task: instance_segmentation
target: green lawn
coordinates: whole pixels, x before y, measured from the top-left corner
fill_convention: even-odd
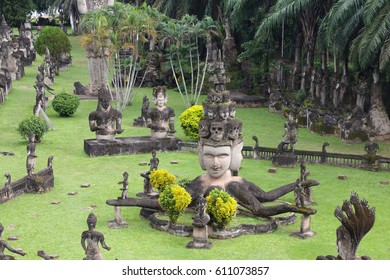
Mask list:
[[[48,132],[37,146],[37,170],[45,168],[49,154],[54,156],[53,166],[55,177],[55,186],[49,193],[23,195],[0,205],[0,221],[5,227],[3,238],[16,234],[20,240],[8,242],[15,248],[21,248],[29,254],[24,257],[16,256],[17,259],[39,259],[35,252],[42,249],[51,254],[59,254],[62,260],[80,260],[85,256],[80,244],[81,232],[87,229],[86,218],[91,211],[98,216],[97,230],[104,233],[107,245],[113,249],[103,252],[105,259],[124,259],[128,260],[149,259],[169,260],[184,259],[258,259],[281,260],[313,260],[318,255],[337,254],[335,230],[340,224],[333,215],[334,209],[354,191],[376,208],[376,221],[374,227],[360,243],[358,254],[370,256],[374,259],[390,259],[390,222],[387,199],[390,195],[390,185],[382,185],[380,180],[390,180],[390,172],[372,172],[355,169],[316,165],[306,166],[311,173],[310,178],[318,180],[321,184],[314,189],[313,199],[319,204],[315,208],[319,211],[312,219],[312,228],[317,234],[310,239],[302,240],[289,236],[300,229],[299,219],[295,224],[281,227],[275,232],[263,235],[248,235],[229,240],[211,240],[213,247],[209,250],[188,250],[185,245],[193,238],[175,236],[152,229],[147,221],[139,216],[139,208],[122,208],[122,215],[129,225],[127,229],[109,229],[106,223],[114,217],[114,208],[104,202],[120,195],[118,182],[122,180],[122,172],[127,171],[130,175],[129,195],[133,196],[143,190],[143,179],[138,175],[148,169],[138,164],[142,161],[149,161],[151,154],[145,154],[90,158],[83,151],[83,139],[95,138],[88,126],[88,114],[96,109],[97,101],[82,101],[78,110],[71,118],[60,118],[50,105],[46,112],[57,130]],[[35,91],[33,87],[37,73],[37,65],[43,60],[39,57],[34,65],[26,68],[26,75],[21,81],[14,81],[13,88],[6,101],[0,108],[1,151],[11,151],[15,153],[14,157],[0,155],[0,175],[10,171],[13,180],[26,176],[26,143],[17,132],[15,128],[20,120],[31,114],[35,100]],[[237,109],[236,117],[243,121],[244,145],[253,145],[252,135],[257,135],[261,146],[276,147],[282,136],[284,119],[278,115],[269,113],[266,108]],[[267,190],[292,182],[299,176],[299,168],[279,168],[275,174],[267,173],[272,162],[244,159],[240,175]],[[70,37],[74,47],[72,53],[73,63],[56,77],[53,87],[56,93],[63,91],[72,92],[75,80],[88,85],[88,73],[84,50],[78,45],[79,37]],[[159,168],[168,170],[179,178],[192,179],[203,172],[197,162],[197,155],[176,152],[156,154],[160,160]],[[354,144],[344,144],[337,137],[315,135],[301,128],[296,149],[320,150],[324,141],[330,142],[328,152],[338,152],[362,154],[364,143]],[[142,98],[145,93],[151,99],[151,89],[141,89],[134,102],[123,114],[123,127],[126,131],[119,137],[149,135],[149,129],[132,127],[133,120],[140,115]],[[187,140],[179,126],[178,117],[184,109],[179,94],[170,90],[168,105],[175,109],[177,137]],[[390,156],[390,142],[379,142],[381,155]],[[293,194],[288,194],[282,200],[294,203]],[[80,188],[81,183],[90,183],[90,188]],[[347,175],[347,180],[339,180],[337,175]],[[171,165],[170,160],[178,160],[179,164]],[[50,203],[55,200],[61,201],[57,206]],[[74,191],[78,193],[73,196],[67,194]]]

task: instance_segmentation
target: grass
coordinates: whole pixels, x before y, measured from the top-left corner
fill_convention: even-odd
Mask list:
[[[242,260],[313,260],[319,255],[336,254],[336,229],[340,224],[333,215],[333,210],[355,191],[376,209],[376,221],[373,228],[362,241],[357,254],[370,256],[374,259],[390,259],[390,219],[388,212],[389,185],[380,184],[380,180],[389,180],[390,174],[385,172],[372,172],[349,168],[315,165],[306,166],[311,173],[310,178],[318,180],[321,184],[314,189],[313,199],[319,204],[315,207],[319,212],[312,218],[312,230],[318,234],[304,241],[290,236],[291,232],[299,231],[299,220],[293,225],[283,226],[273,233],[261,235],[248,235],[229,240],[210,240],[214,246],[209,250],[187,250],[186,245],[192,238],[175,236],[152,229],[147,221],[139,216],[139,208],[122,208],[122,215],[130,227],[123,229],[109,229],[106,222],[113,219],[115,210],[104,202],[108,199],[116,198],[120,193],[122,173],[126,170],[130,175],[129,195],[134,196],[143,189],[143,179],[138,175],[148,169],[138,163],[142,161],[149,161],[151,154],[144,154],[91,158],[83,152],[83,139],[95,138],[88,126],[88,114],[96,108],[96,101],[83,100],[74,116],[67,118],[60,118],[50,105],[47,114],[57,130],[48,132],[37,146],[37,170],[44,168],[49,155],[54,155],[53,165],[55,177],[55,188],[44,194],[26,194],[0,205],[0,221],[5,227],[3,238],[16,234],[20,240],[8,242],[15,248],[22,248],[29,255],[17,259],[39,260],[36,252],[43,249],[50,254],[59,254],[62,260],[81,260],[84,256],[80,243],[81,232],[87,229],[86,218],[91,211],[98,217],[97,230],[104,233],[107,245],[112,247],[111,251],[103,251],[104,259],[149,260],[219,260],[223,259]],[[12,157],[0,156],[0,175],[10,171],[13,181],[26,175],[26,143],[17,132],[15,128],[20,120],[32,113],[35,97],[34,83],[38,64],[42,62],[41,57],[31,66],[26,68],[26,76],[21,80],[15,82],[6,102],[0,107],[1,151],[12,151],[16,155]],[[237,109],[236,117],[243,121],[244,145],[253,145],[252,135],[257,135],[261,146],[276,147],[282,137],[284,120],[278,115],[269,113],[266,108]],[[268,173],[271,162],[267,161],[244,159],[240,175],[266,190],[295,181],[299,174],[299,168],[279,168],[275,174]],[[88,73],[84,50],[78,45],[79,37],[71,37],[73,63],[56,77],[53,87],[56,93],[63,91],[72,92],[75,80],[88,85]],[[156,154],[160,160],[159,168],[167,170],[181,179],[193,179],[203,172],[197,163],[197,155],[177,152]],[[315,135],[301,128],[296,149],[320,150],[324,141],[330,142],[328,152],[338,152],[362,154],[364,144],[344,144],[337,137]],[[125,131],[120,137],[149,135],[149,129],[132,127],[133,120],[139,116],[144,93],[151,99],[152,89],[141,89],[134,103],[123,112],[123,127]],[[179,125],[178,117],[184,108],[177,93],[170,90],[168,103],[176,112],[177,137],[188,141]],[[380,155],[390,156],[390,142],[380,142]],[[282,199],[293,204],[293,194],[287,194]],[[84,182],[91,183],[89,188],[79,187]],[[346,175],[348,180],[339,180],[337,175]],[[178,160],[179,164],[171,165],[170,160]],[[55,200],[61,201],[57,206],[50,203]],[[74,191],[78,194],[71,196],[67,194]]]

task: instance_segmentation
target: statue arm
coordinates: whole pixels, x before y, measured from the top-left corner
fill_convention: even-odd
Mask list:
[[[2,244],[3,246],[11,252],[18,254],[23,256],[27,254],[26,253],[20,250],[17,250],[13,248],[7,243],[3,241]]]
[[[86,254],[87,250],[86,245],[85,246],[86,236],[84,232],[81,237],[81,245],[85,252]]]
[[[107,246],[104,239],[104,238],[103,234],[100,239],[100,242],[103,248],[109,251],[111,248],[112,247]]]

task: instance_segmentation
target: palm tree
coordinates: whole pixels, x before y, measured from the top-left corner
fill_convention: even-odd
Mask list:
[[[334,41],[336,46],[341,50],[349,54],[351,61],[357,68],[360,72],[371,72],[373,79],[371,90],[371,105],[369,113],[371,124],[376,134],[384,135],[390,132],[390,121],[383,104],[382,95],[381,74],[390,68],[390,2],[385,0],[339,0],[331,9],[328,20],[329,34],[329,39]]]
[[[271,31],[275,31],[275,29],[280,28],[289,20],[293,20],[295,24],[299,29],[303,36],[303,48],[306,53],[306,57],[305,68],[302,74],[301,85],[301,90],[307,91],[307,78],[313,67],[314,54],[319,26],[321,21],[324,17],[331,4],[332,0],[278,0],[276,4],[271,8],[270,12],[260,25],[255,36],[263,36],[266,34],[271,35]],[[300,59],[296,59],[298,62]]]

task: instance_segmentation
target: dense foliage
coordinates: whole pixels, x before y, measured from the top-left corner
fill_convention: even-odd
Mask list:
[[[197,140],[199,135],[198,132],[198,125],[200,120],[203,116],[203,107],[200,105],[194,105],[185,110],[179,117],[180,123],[180,125],[184,131],[185,135],[194,140]]]
[[[66,56],[70,55],[72,47],[69,39],[62,29],[58,27],[52,26],[44,26],[41,31],[35,42],[34,46],[37,53],[42,56],[45,55],[46,47],[49,49],[52,60],[55,69],[58,69],[61,58],[65,55]]]
[[[52,104],[53,108],[60,116],[64,117],[68,117],[74,114],[76,111],[80,103],[80,101],[79,97],[73,94],[65,93],[66,92],[58,94],[54,97]]]
[[[41,117],[40,117],[32,115],[27,117],[20,121],[18,125],[17,130],[19,132],[23,139],[28,139],[29,132],[33,132],[35,135],[36,141],[39,143],[45,133],[48,132],[49,127],[45,120]]]
[[[158,201],[163,209],[168,212],[169,217],[171,222],[176,223],[178,219],[184,212],[184,211],[191,202],[191,197],[189,193],[182,187],[178,185],[171,185],[166,187],[160,195]]]
[[[235,215],[237,208],[237,203],[234,198],[231,197],[228,193],[218,189],[213,189],[206,198],[207,202],[206,211],[210,216],[212,221],[216,223],[219,228],[225,228],[232,220]]]
[[[176,179],[176,178],[177,177],[172,174],[168,173],[168,171],[164,170],[152,170],[150,174],[150,182],[152,186],[161,192],[163,192],[166,187],[172,185]]]

